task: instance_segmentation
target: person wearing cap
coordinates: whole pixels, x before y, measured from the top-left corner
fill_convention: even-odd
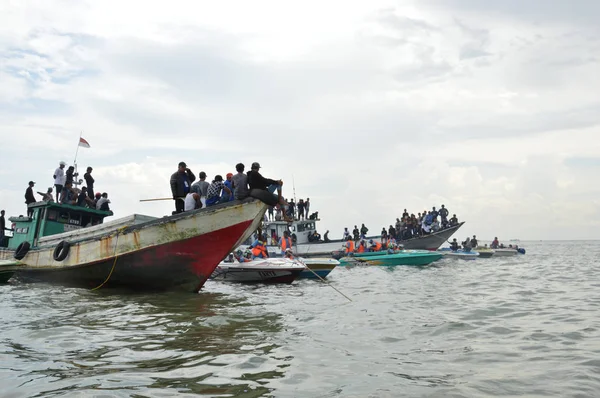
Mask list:
[[[294,220],[288,216],[288,204],[282,196],[282,189],[283,181],[270,179],[264,177],[260,174],[259,170],[261,167],[258,162],[253,162],[251,168],[251,170],[247,173],[249,189],[254,189],[265,190],[273,194],[277,190],[278,205],[283,208],[283,217],[285,221],[290,222]]]
[[[216,175],[214,179],[208,188],[207,193],[206,206],[211,206],[229,201],[229,197],[232,193],[230,189],[224,184],[223,179],[221,175]],[[222,197],[220,193],[225,190],[226,196]]]
[[[180,162],[178,165],[178,170],[171,175],[170,182],[173,200],[175,201],[175,213],[180,213],[184,211],[185,204],[184,201],[186,196],[191,190],[191,183],[195,180],[195,176],[191,170],[187,166],[185,162]]]
[[[56,189],[57,201],[60,196],[62,190],[65,184],[66,179],[65,174],[64,167],[65,169],[66,164],[63,160],[59,164],[59,166],[55,171],[53,176],[54,180],[54,184]]]
[[[471,246],[474,250],[475,249],[478,247],[478,242],[476,238],[476,234],[475,236],[474,234],[471,240]]]
[[[93,170],[93,168],[91,167],[87,167],[86,172],[84,175],[84,178],[86,182],[87,192],[88,197],[92,200],[94,199],[94,183],[95,181],[91,174]]]
[[[228,201],[232,201],[234,200],[234,196],[233,192],[234,192],[232,180],[233,174],[231,173],[227,173],[226,175],[226,179],[224,182],[224,186],[228,188],[230,193],[227,193],[226,189],[222,190],[222,193],[220,202],[223,203]]]
[[[33,214],[33,209],[29,209],[29,204],[37,202],[34,196],[33,188],[35,184],[35,182],[33,181],[29,181],[28,186],[25,193],[25,202],[27,206],[27,216],[31,218]]]

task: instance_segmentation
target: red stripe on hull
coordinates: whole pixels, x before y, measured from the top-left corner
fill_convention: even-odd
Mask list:
[[[229,253],[242,235],[253,221],[249,220],[236,225],[184,240],[161,244],[118,256],[111,276],[103,287],[125,287],[136,290],[170,290],[174,288],[197,292],[218,265]],[[115,260],[111,258],[98,262],[60,269],[29,269],[18,272],[18,276],[25,280],[55,282],[93,289],[103,283],[109,275]]]

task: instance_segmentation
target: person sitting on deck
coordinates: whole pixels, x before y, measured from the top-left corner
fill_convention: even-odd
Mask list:
[[[365,253],[363,252],[367,251],[366,249],[366,244],[364,239],[362,239],[359,244],[356,251],[358,253]]]
[[[440,224],[436,217],[434,217],[431,226],[431,230],[434,232],[436,232],[440,230]]]
[[[345,253],[348,254],[354,253],[355,249],[354,241],[351,239],[350,239],[346,241],[346,242],[343,246],[345,249]]]
[[[264,259],[269,257],[268,254],[264,241],[256,240],[252,245],[252,258],[254,259],[258,258],[262,258]]]
[[[67,182],[62,190],[61,194],[60,203],[63,204],[75,205],[77,202],[77,196],[72,187],[72,183],[71,182]]]
[[[228,191],[224,189],[221,194],[221,197],[220,202],[223,203],[229,201],[233,201],[234,199],[234,191],[232,179],[233,177],[233,173],[227,173],[226,175],[226,179],[224,182],[224,186],[228,188],[229,188],[229,194]]]
[[[191,211],[202,208],[202,204],[200,195],[195,192],[191,192],[186,195],[184,202],[184,212]]]
[[[207,207],[215,205],[220,203],[224,203],[229,201],[229,195],[231,195],[231,190],[224,184],[223,179],[221,175],[216,175],[214,179],[208,188],[207,192],[207,196],[206,203]],[[221,197],[221,191],[225,191],[227,195]]]
[[[455,252],[459,249],[459,245],[455,237],[452,242],[448,242],[450,245],[450,249],[454,252]]]
[[[54,202],[53,195],[53,188],[51,187],[49,187],[46,193],[43,193],[38,191],[37,193],[42,196],[42,201],[47,202]]]
[[[77,199],[77,205],[79,206],[86,207],[95,208],[95,204],[94,200],[90,199],[88,195],[87,187],[85,185],[81,190]]]
[[[472,251],[471,250],[471,244],[470,239],[468,236],[465,241],[462,242],[463,250],[463,251],[468,252]]]
[[[287,249],[291,249],[292,247],[292,239],[291,239],[289,231],[285,230],[283,233],[283,237],[279,239],[278,243],[281,250],[281,254],[284,255]]]
[[[259,171],[261,167],[258,162],[253,162],[251,168],[251,170],[247,173],[249,189],[254,189],[265,190],[273,194],[276,190],[277,192],[278,206],[283,209],[283,219],[288,222],[293,222],[293,215],[288,215],[288,207],[291,208],[282,196],[282,190],[283,180],[278,180],[268,179],[262,176]]]
[[[108,194],[105,192],[103,192],[102,195],[96,204],[96,209],[106,211],[110,211],[110,207],[107,205],[110,203],[110,199],[108,199]]]
[[[370,252],[374,252],[381,251],[382,249],[382,244],[379,242],[375,241],[372,239],[368,241],[370,245],[369,250]]]
[[[321,235],[316,231],[314,231],[314,232],[308,235],[308,238],[309,242],[319,242],[321,239]]]
[[[450,226],[455,226],[459,224],[458,220],[456,216],[456,214],[453,214],[452,218],[450,220]]]

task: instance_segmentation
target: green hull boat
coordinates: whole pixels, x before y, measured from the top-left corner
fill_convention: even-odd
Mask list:
[[[384,252],[374,252],[356,253],[351,256],[345,257],[339,260],[341,266],[362,265],[385,266],[410,265],[417,266],[427,265],[444,257],[441,253],[419,250],[408,250],[391,254]]]

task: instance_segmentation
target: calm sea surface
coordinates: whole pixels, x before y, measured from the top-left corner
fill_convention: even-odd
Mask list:
[[[424,268],[398,267],[391,269],[372,267],[339,268],[330,273],[329,282],[352,299],[351,303],[329,286],[317,281],[300,281],[284,286],[243,286],[209,281],[200,294],[122,294],[106,291],[97,292],[39,284],[12,284],[0,287],[0,397],[181,397],[201,395],[215,397],[462,397],[509,396],[546,397],[599,397],[600,389],[600,242],[521,242],[528,249],[525,256],[472,261],[444,260]]]

